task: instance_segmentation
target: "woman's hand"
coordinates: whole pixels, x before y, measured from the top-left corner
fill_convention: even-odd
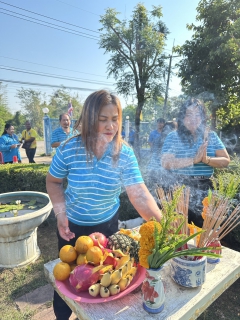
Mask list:
[[[206,160],[204,161],[208,160],[206,159],[207,155],[206,156],[207,152],[207,145],[208,143],[206,142],[202,144],[199,148],[194,158],[193,159],[193,164],[194,164],[201,162],[205,162],[202,160]]]
[[[67,217],[65,213],[61,213],[57,215],[57,225],[59,233],[61,237],[62,238],[68,241],[71,239],[75,238],[75,234],[74,233],[70,231]]]
[[[17,148],[19,146],[17,144],[13,144],[13,146],[12,144],[10,148],[13,149]]]

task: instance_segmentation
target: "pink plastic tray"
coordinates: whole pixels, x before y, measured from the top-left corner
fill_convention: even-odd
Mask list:
[[[74,288],[70,285],[69,280],[61,281],[55,280],[56,285],[59,291],[67,297],[79,303],[101,303],[115,300],[120,298],[131,292],[137,288],[143,281],[145,277],[145,268],[138,266],[137,272],[129,286],[123,291],[116,295],[107,297],[108,298],[101,298],[100,296],[94,297],[90,296],[88,292],[89,291],[83,292],[81,292],[77,293]]]

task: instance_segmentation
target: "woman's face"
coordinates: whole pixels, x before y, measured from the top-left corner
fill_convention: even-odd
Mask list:
[[[12,135],[14,132],[14,126],[10,126],[7,130],[6,128],[6,132],[10,135]]]
[[[194,105],[192,105],[187,108],[184,120],[183,122],[185,126],[191,133],[195,133],[197,129],[201,124],[202,120],[200,111],[198,106]]]
[[[110,104],[103,107],[102,108],[99,114],[98,119],[98,141],[105,142],[103,143],[108,143],[112,141],[117,132],[119,128],[119,118],[118,109],[116,105]]]

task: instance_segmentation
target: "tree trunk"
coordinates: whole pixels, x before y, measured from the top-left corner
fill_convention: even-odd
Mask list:
[[[140,95],[138,95],[138,103],[136,111],[135,120],[135,134],[134,147],[135,153],[139,163],[140,163],[141,159],[140,148],[140,141],[139,137],[140,133],[140,116],[143,108],[144,102],[144,95],[142,94]]]

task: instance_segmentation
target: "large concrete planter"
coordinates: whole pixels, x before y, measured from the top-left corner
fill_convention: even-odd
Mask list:
[[[24,266],[25,265],[35,261],[39,257],[40,253],[37,243],[37,229],[40,224],[47,219],[52,209],[52,205],[49,196],[45,193],[29,191],[17,191],[19,192],[4,193],[0,195],[0,202],[10,202],[18,200],[24,201],[30,201],[33,199],[45,205],[42,208],[16,217],[6,217],[0,219],[0,267],[9,268]]]

